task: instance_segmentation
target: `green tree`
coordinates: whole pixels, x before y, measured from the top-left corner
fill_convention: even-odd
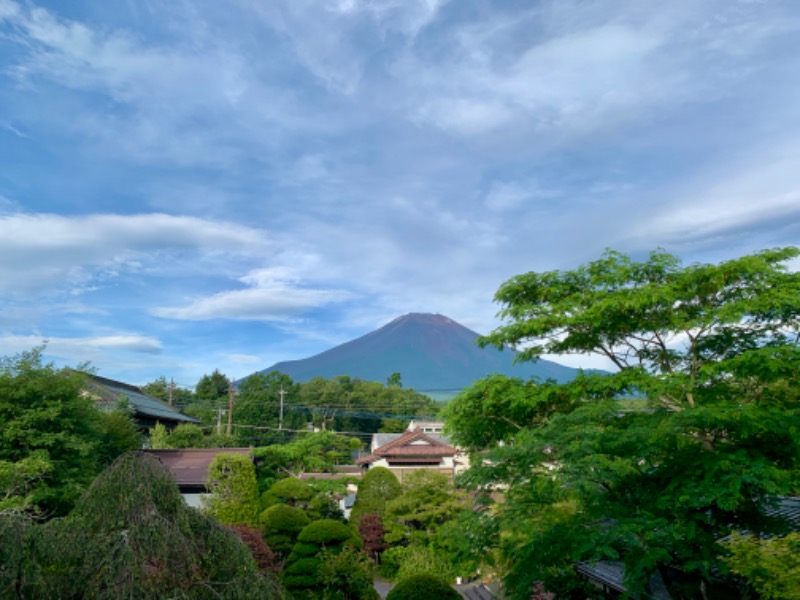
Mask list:
[[[167,403],[172,399],[172,404],[177,407],[181,408],[185,408],[193,403],[195,399],[194,393],[190,390],[176,385],[172,382],[168,382],[164,376],[160,376],[159,378],[142,386],[142,390],[146,394]]]
[[[482,340],[483,344],[520,346],[522,359],[534,359],[542,353],[598,353],[616,364],[617,372],[604,376],[586,373],[558,390],[573,397],[573,401],[542,415],[534,405],[516,433],[505,432],[497,438],[510,442],[491,451],[483,462],[469,471],[470,483],[480,490],[500,485],[507,490],[505,501],[494,509],[503,559],[509,566],[506,587],[515,598],[528,598],[536,580],[543,580],[549,589],[560,589],[576,561],[610,558],[625,561],[626,584],[634,595],[645,590],[652,573],[659,572],[676,597],[696,597],[715,587],[712,571],[720,565],[720,539],[735,529],[769,533],[773,524],[765,515],[777,496],[797,489],[800,454],[795,432],[800,426],[800,353],[798,338],[800,307],[800,274],[787,272],[783,263],[800,255],[796,248],[764,251],[716,265],[698,264],[683,267],[675,257],[658,250],[642,263],[610,250],[599,260],[573,271],[523,274],[503,283],[496,296],[506,323]],[[544,406],[534,387],[530,402]]]
[[[155,457],[139,452],[123,455],[93,482],[68,517],[52,520],[42,525],[0,515],[0,596],[26,599],[51,598],[95,598],[99,600],[122,598],[166,598],[208,600],[253,598],[263,600],[280,599],[286,597],[273,576],[261,574],[248,548],[229,530],[207,516],[186,506],[169,471]]]
[[[28,477],[25,493],[29,504],[49,515],[64,515],[100,470],[101,462],[98,450],[107,432],[106,421],[92,399],[83,394],[84,377],[79,371],[58,369],[53,365],[44,363],[42,357],[44,348],[40,347],[0,361],[0,461],[15,463],[30,458],[40,466],[34,467],[35,477]]]
[[[205,374],[199,381],[195,390],[195,395],[200,399],[215,402],[223,399],[227,399],[230,383],[227,377],[216,369],[210,374]]]
[[[208,446],[209,438],[206,437],[202,428],[196,424],[188,423],[182,423],[178,425],[169,433],[167,441],[170,448],[180,449],[181,448],[202,448]]]
[[[299,385],[294,383],[288,375],[275,371],[267,373],[256,373],[239,382],[234,413],[234,420],[237,425],[246,426],[237,428],[236,435],[241,445],[262,446],[286,441],[286,434],[275,430],[280,426],[280,413],[281,395],[283,395],[284,407],[283,428],[291,430],[303,427],[307,419],[303,413],[287,409],[298,402]]]
[[[387,502],[382,516],[386,529],[385,540],[390,543],[416,541],[423,544],[436,534],[440,527],[460,514],[467,506],[464,496],[454,490],[452,480],[443,474],[424,469],[420,469],[409,474],[405,479],[403,484],[404,492],[398,497]]]
[[[287,504],[277,503],[264,510],[261,514],[261,521],[264,529],[266,542],[276,552],[285,557],[291,552],[299,534],[311,521],[302,509]]]
[[[373,585],[372,565],[364,555],[351,548],[344,548],[339,553],[323,550],[320,555],[319,578],[322,589],[322,599],[327,600],[379,600],[380,597]]]
[[[424,573],[406,578],[401,581],[391,590],[387,596],[387,600],[457,600],[462,597],[459,593],[439,577],[429,573]]]
[[[341,553],[344,548],[348,547],[357,549],[361,547],[361,541],[353,530],[346,525],[338,521],[323,519],[311,523],[304,528],[299,535],[291,553],[287,560],[286,568],[282,574],[283,582],[295,597],[317,598],[321,596],[324,584],[320,576],[320,568],[325,551],[335,554]]]
[[[399,497],[403,490],[396,476],[388,469],[384,467],[373,467],[366,472],[359,485],[355,503],[351,512],[351,521],[357,525],[361,516],[372,513],[383,516],[387,502]]]
[[[750,535],[744,536],[735,534],[724,544],[731,554],[724,560],[731,570],[745,579],[757,593],[759,597],[765,600],[800,600],[800,534],[792,533],[785,536],[765,539]]]
[[[245,525],[254,526],[259,523],[259,514],[260,510],[257,484],[254,465],[249,458],[238,454],[218,454],[210,464],[208,480],[211,493],[205,500],[209,512],[221,523],[228,525]]]

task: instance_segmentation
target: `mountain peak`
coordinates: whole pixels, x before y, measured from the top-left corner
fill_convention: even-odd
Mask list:
[[[400,373],[405,386],[422,391],[445,390],[458,390],[469,386],[477,380],[494,373],[523,378],[534,376],[565,381],[574,377],[576,370],[545,360],[530,363],[514,364],[515,351],[479,347],[476,342],[478,334],[444,315],[429,313],[409,313],[396,318],[377,330],[306,359],[278,363],[261,372],[280,371],[303,383],[315,377],[331,378],[344,375],[365,380],[384,382],[394,372]]]

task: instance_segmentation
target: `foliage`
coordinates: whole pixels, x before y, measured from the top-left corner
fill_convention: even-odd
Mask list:
[[[170,396],[172,397],[172,405],[182,409],[192,404],[195,399],[194,393],[190,390],[167,382],[166,377],[160,376],[159,378],[140,387],[144,393],[169,404]]]
[[[452,482],[446,475],[424,469],[420,469],[408,475],[403,484],[404,491],[402,495],[386,503],[383,518],[386,529],[385,541],[392,543],[416,540],[424,543],[429,537],[434,535],[441,526],[465,510],[467,506],[465,497],[455,492]]]
[[[441,554],[448,557],[456,574],[462,577],[471,577],[477,573],[479,569],[494,567],[496,563],[497,525],[495,521],[487,511],[483,508],[476,510],[465,510],[441,526],[431,544],[435,549],[440,550]]]
[[[406,421],[413,416],[430,415],[436,414],[437,407],[429,397],[410,389],[403,389],[400,377],[394,378],[390,377],[386,386],[379,382],[372,382],[346,376],[342,376],[331,379],[314,378],[300,386],[299,397],[301,405],[296,408],[307,412],[313,424],[324,429],[353,432],[376,432],[382,428],[384,420],[398,420]]]
[[[355,503],[351,512],[351,521],[357,524],[363,514],[374,513],[382,516],[385,509],[386,503],[400,496],[402,492],[402,487],[394,474],[388,469],[384,467],[373,467],[365,473],[359,485]]]
[[[161,423],[157,422],[154,427],[148,431],[149,446],[153,449],[169,449],[169,433],[165,426]]]
[[[290,477],[278,481],[266,492],[262,495],[262,506],[267,507],[279,502],[293,506],[299,506],[306,507],[314,495],[314,491],[308,483],[299,479]]]
[[[237,427],[236,434],[241,445],[264,446],[286,441],[285,433],[277,431],[280,424],[280,399],[283,392],[284,406],[290,406],[298,402],[299,384],[294,383],[288,375],[275,371],[267,373],[254,373],[239,383],[234,413],[234,422],[245,427]],[[306,422],[306,416],[301,412],[284,410],[282,428],[292,430],[303,428]]]
[[[396,579],[401,580],[411,577],[424,574],[433,575],[445,581],[454,581],[455,573],[446,555],[427,546],[416,544],[405,548],[400,557]]]
[[[338,554],[346,547],[361,548],[361,541],[352,529],[338,521],[323,519],[309,524],[301,532],[292,552],[288,557],[286,567],[282,575],[284,585],[295,595],[305,593],[311,597],[319,597],[323,584],[320,578],[321,553],[326,550],[331,553]]]
[[[278,555],[269,547],[260,531],[246,525],[233,525],[229,527],[249,549],[259,569],[263,572],[278,573],[281,567]]]
[[[20,489],[25,498],[23,504],[49,515],[65,514],[100,470],[101,463],[99,450],[109,431],[102,412],[96,408],[94,401],[82,392],[84,388],[84,376],[78,371],[56,369],[54,365],[42,363],[43,347],[0,360],[0,462],[15,463],[29,459],[10,479],[26,482]],[[3,491],[5,495],[10,488],[6,487]]]
[[[0,544],[0,593],[14,588],[18,598],[173,598],[192,599],[283,598],[283,593],[272,577],[261,575],[247,548],[233,533],[202,514],[186,507],[169,471],[154,457],[141,453],[129,453],[120,458],[94,482],[68,517],[51,521],[43,525],[25,524],[18,520],[0,520],[0,539],[17,538],[11,553],[5,551],[6,543]]]
[[[102,429],[101,440],[98,452],[100,462],[103,467],[110,465],[115,459],[126,452],[136,450],[142,447],[143,438],[133,421],[131,417],[131,411],[129,406],[121,406],[109,412],[102,412]]]
[[[458,600],[462,597],[448,584],[441,579],[431,574],[421,574],[402,579],[389,593],[386,600]]]
[[[373,585],[372,567],[369,561],[361,554],[351,548],[345,548],[337,554],[326,549],[319,554],[319,580],[322,590],[322,598],[329,600],[379,600],[379,596]]]
[[[195,424],[189,423],[181,423],[174,428],[169,434],[168,439],[168,444],[170,448],[180,449],[181,448],[202,448],[208,446],[208,442],[202,428]]]
[[[209,497],[204,498],[209,512],[221,523],[231,525],[245,525],[256,526],[259,521],[259,505],[258,490],[253,463],[249,458],[238,454],[218,454],[209,466],[208,486],[211,493]]]
[[[376,562],[379,560],[380,554],[389,546],[384,541],[384,537],[385,531],[379,515],[376,513],[363,514],[358,523],[358,531],[363,543],[364,551],[369,558]]]
[[[230,383],[227,377],[216,369],[210,374],[205,374],[199,381],[195,389],[195,395],[200,399],[214,401],[218,401],[228,396],[228,391]]]
[[[644,593],[651,575],[658,570],[675,596],[692,596],[715,587],[711,572],[719,566],[720,539],[735,529],[769,533],[775,525],[765,516],[775,497],[796,489],[800,450],[794,433],[800,425],[800,350],[797,346],[800,309],[800,274],[786,272],[783,263],[800,255],[796,248],[765,251],[715,265],[681,265],[678,259],[658,250],[642,263],[615,252],[574,271],[524,274],[505,282],[496,294],[506,323],[481,341],[485,344],[520,346],[522,358],[534,359],[541,353],[597,353],[610,359],[619,370],[611,375],[584,374],[564,386],[532,385],[528,394],[529,414],[523,408],[518,431],[506,428],[493,437],[509,442],[494,449],[468,473],[468,482],[477,489],[507,488],[505,502],[493,508],[503,560],[510,566],[506,586],[512,597],[528,598],[537,579],[551,589],[571,575],[575,561],[609,558],[625,562],[627,585],[632,594]],[[455,438],[472,439],[474,448],[492,442],[491,437],[478,438],[467,428],[454,432]],[[620,398],[640,398],[637,410]],[[451,409],[451,414],[467,414],[467,405]],[[553,396],[564,401],[549,404]]]
[[[445,427],[452,443],[471,452],[481,451],[512,440],[521,429],[541,425],[555,412],[567,412],[576,407],[575,397],[551,381],[543,383],[534,380],[524,381],[518,378],[510,378],[504,375],[492,375],[475,383],[463,391],[444,410]]]
[[[25,511],[33,508],[35,503],[33,492],[42,481],[48,472],[53,471],[54,465],[45,452],[39,452],[30,455],[16,462],[0,461],[0,514],[15,511]]]
[[[352,451],[360,447],[360,442],[356,439],[329,432],[317,432],[303,435],[288,443],[255,448],[253,454],[258,462],[258,477],[262,488],[271,486],[277,480],[288,476],[295,477],[308,472],[334,472],[336,465],[349,463]]]
[[[288,556],[301,530],[310,523],[310,519],[301,509],[284,504],[275,504],[261,513],[261,519],[265,533],[265,539],[272,549],[284,556]]]
[[[731,554],[725,560],[731,571],[743,577],[763,600],[800,600],[800,534],[792,533],[782,537],[764,539],[751,535],[743,536],[736,533],[724,544]]]

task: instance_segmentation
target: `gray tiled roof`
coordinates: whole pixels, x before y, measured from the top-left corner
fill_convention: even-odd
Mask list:
[[[199,423],[199,420],[183,414],[161,401],[146,394],[138,387],[95,375],[88,375],[87,384],[92,394],[100,397],[102,403],[109,405],[125,400],[129,402],[137,414],[157,420],[166,422]]]

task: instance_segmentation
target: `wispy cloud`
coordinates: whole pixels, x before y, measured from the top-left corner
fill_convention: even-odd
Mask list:
[[[285,269],[267,269],[253,272],[241,278],[241,281],[251,287],[243,289],[224,291],[211,296],[194,299],[182,307],[161,307],[153,309],[152,313],[156,316],[171,319],[199,321],[222,319],[269,321],[285,321],[312,309],[350,299],[352,294],[343,290],[321,289],[302,287],[296,276]]]
[[[36,292],[66,284],[84,284],[96,274],[112,275],[119,270],[139,269],[144,261],[152,263],[171,251],[192,251],[199,257],[206,253],[263,253],[270,245],[264,232],[245,226],[210,221],[194,217],[159,214],[125,215],[91,215],[70,217],[52,214],[0,214],[0,293],[13,294]]]

